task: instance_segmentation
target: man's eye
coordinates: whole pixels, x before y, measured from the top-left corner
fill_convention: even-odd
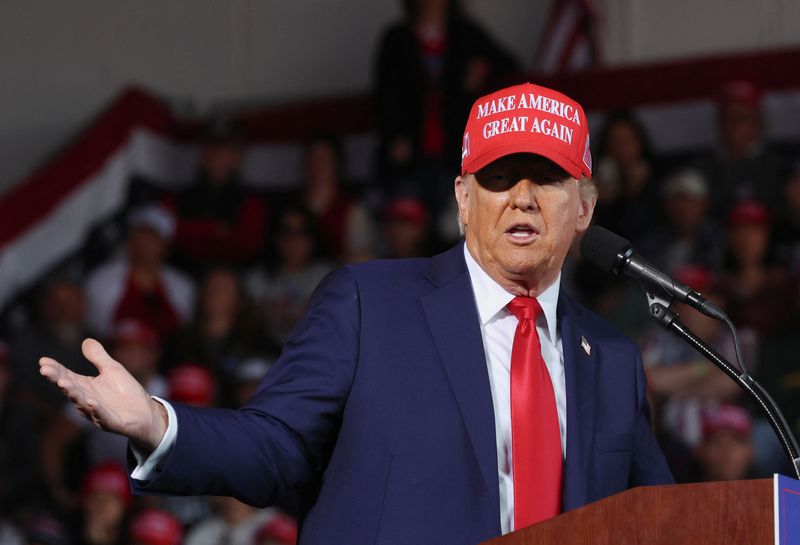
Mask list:
[[[485,188],[492,191],[503,191],[509,189],[514,183],[511,176],[500,173],[490,173],[478,178],[479,183]]]

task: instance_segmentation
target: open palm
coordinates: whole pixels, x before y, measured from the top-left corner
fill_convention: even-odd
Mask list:
[[[81,414],[102,429],[122,435],[127,437],[145,449],[152,450],[157,446],[164,434],[166,427],[166,420],[164,411],[160,404],[151,399],[139,382],[118,362],[111,358],[100,343],[92,339],[86,339],[81,346],[84,356],[96,366],[99,372],[97,377],[84,376],[73,372],[51,358],[46,357],[40,358],[40,373],[60,388]]]

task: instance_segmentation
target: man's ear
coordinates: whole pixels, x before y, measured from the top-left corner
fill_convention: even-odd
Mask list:
[[[457,201],[460,221],[462,225],[466,226],[468,222],[468,206],[470,195],[471,184],[467,174],[467,176],[458,176],[455,178],[454,187],[455,196]]]
[[[588,228],[591,222],[597,199],[596,189],[592,186],[585,187],[579,187],[580,201],[580,208],[576,228],[576,233],[582,233]]]

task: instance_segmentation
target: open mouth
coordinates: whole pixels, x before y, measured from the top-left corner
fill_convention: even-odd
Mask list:
[[[522,242],[528,242],[534,239],[538,235],[538,231],[532,226],[528,224],[515,224],[509,228],[506,232],[507,237],[513,241]]]

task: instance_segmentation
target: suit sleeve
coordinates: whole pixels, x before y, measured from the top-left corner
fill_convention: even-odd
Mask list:
[[[134,492],[144,494],[228,495],[255,506],[267,506],[294,488],[309,484],[318,478],[326,465],[340,426],[341,415],[349,393],[359,357],[360,305],[357,286],[351,271],[342,269],[327,276],[312,296],[307,313],[290,336],[279,359],[265,377],[252,399],[239,410],[193,408],[178,404],[173,404],[178,423],[175,445],[160,466],[155,477],[148,481],[133,480]]]
[[[635,366],[638,409],[635,436],[635,445],[629,478],[631,487],[648,485],[673,484],[674,479],[652,430],[650,410],[647,395],[646,377],[644,373],[641,355],[637,347],[635,351]]]

